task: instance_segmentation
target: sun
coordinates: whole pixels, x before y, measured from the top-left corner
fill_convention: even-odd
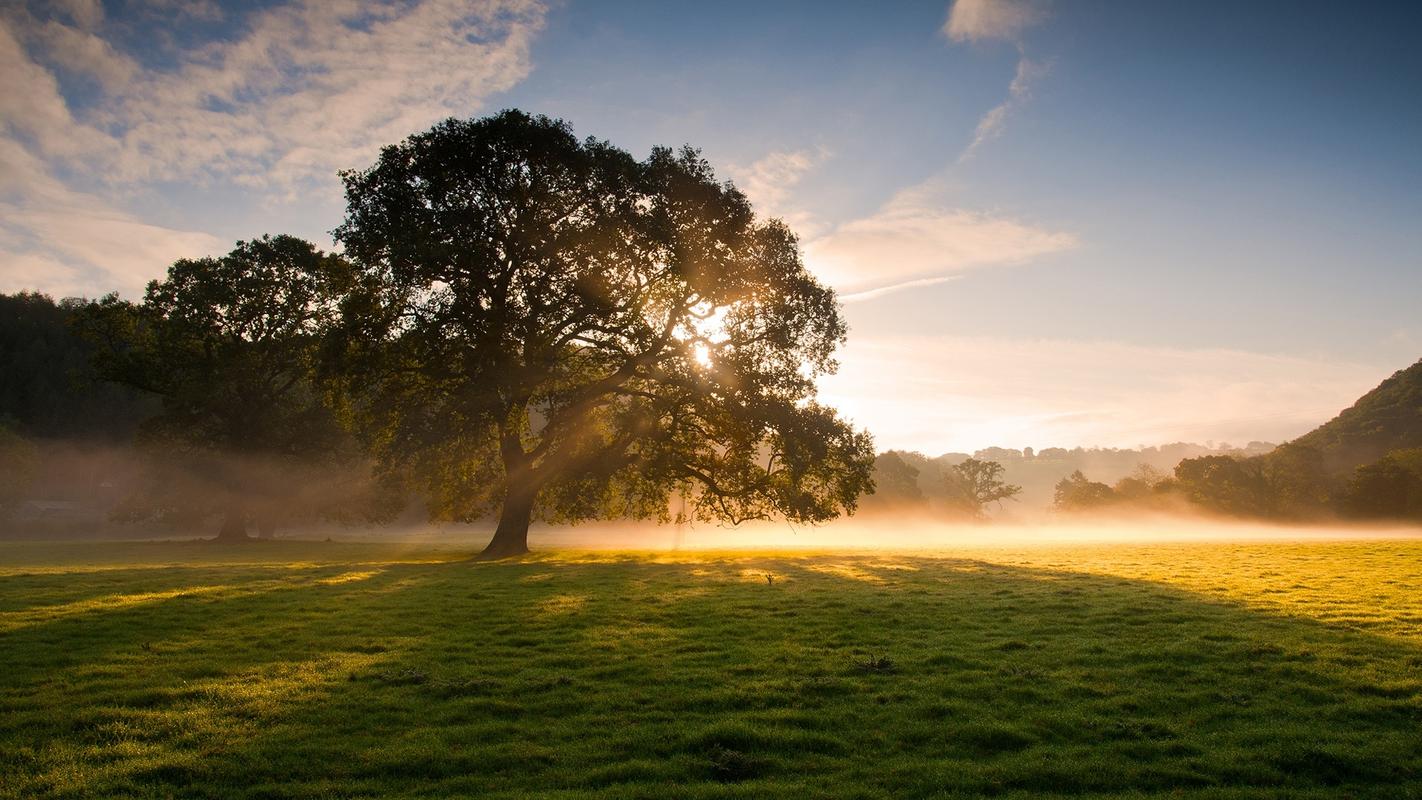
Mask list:
[[[676,337],[682,341],[690,343],[690,353],[693,361],[699,368],[708,369],[714,365],[714,352],[718,346],[729,340],[730,335],[726,328],[726,320],[732,305],[715,305],[706,300],[691,309],[689,318],[677,332]]]
[[[704,342],[697,341],[693,346],[692,351],[694,360],[700,367],[709,368],[712,364],[712,359],[710,347]]]

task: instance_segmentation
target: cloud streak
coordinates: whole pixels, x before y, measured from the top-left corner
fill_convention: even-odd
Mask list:
[[[900,192],[874,214],[843,224],[806,245],[806,262],[823,279],[855,301],[871,299],[897,289],[929,285],[973,269],[1017,264],[1077,247],[1079,242],[1073,234],[1045,229],[1026,222],[999,215],[953,207],[944,200],[937,183],[931,182]]]
[[[1019,54],[1016,70],[1005,99],[982,116],[975,128],[973,137],[969,144],[959,155],[958,162],[963,163],[971,159],[986,142],[1000,135],[1009,116],[1028,99],[1033,85],[1047,74],[1047,66],[1028,57],[1021,37],[1026,29],[1045,20],[1048,8],[1042,0],[954,0],[941,32],[954,42],[973,42],[993,40],[1009,41],[1015,44]]]
[[[1048,66],[1033,61],[1024,54],[1019,57],[1015,75],[1009,86],[1008,96],[1003,102],[988,111],[979,121],[975,129],[973,139],[960,155],[958,161],[962,163],[970,159],[984,143],[1000,135],[1009,116],[1029,98],[1033,84],[1047,74]]]
[[[946,275],[912,280],[867,290],[853,292],[839,295],[840,302],[847,304],[858,303],[878,298],[899,291],[936,285],[950,281],[960,277],[955,275]]]

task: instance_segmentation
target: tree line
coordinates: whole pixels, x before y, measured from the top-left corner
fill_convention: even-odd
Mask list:
[[[1079,472],[1057,484],[1055,502],[1057,509],[1076,510],[1114,506],[1160,507],[1177,504],[1230,516],[1295,521],[1333,518],[1422,522],[1422,365],[1422,360],[1390,376],[1333,419],[1297,439],[1262,454],[1211,454],[1182,460],[1169,476],[1155,475],[1152,480],[1111,487],[1091,480]]]
[[[329,254],[296,237],[277,235],[246,240],[225,256],[179,260],[134,303],[114,296],[61,308],[88,349],[94,375],[157,407],[136,426],[139,443],[163,465],[137,505],[155,513],[221,518],[220,537],[243,539],[251,526],[272,527],[279,509],[385,518],[406,499],[417,496],[433,518],[460,521],[499,516],[486,557],[525,553],[531,519],[571,522],[597,518],[670,518],[673,496],[689,517],[737,522],[773,517],[817,523],[851,511],[871,486],[872,440],[815,400],[815,380],[835,369],[834,352],[848,333],[835,294],[805,270],[794,234],[779,220],[759,218],[741,191],[720,180],[696,150],[656,148],[642,161],[602,140],[576,138],[564,121],[508,111],[478,120],[448,120],[383,150],[374,166],[343,173],[348,214],[333,233],[343,251]],[[303,492],[323,501],[302,504]]]
[[[1125,508],[1167,510],[1190,507],[1228,516],[1287,521],[1305,521],[1333,518],[1422,522],[1422,448],[1394,449],[1377,460],[1341,474],[1325,470],[1326,457],[1316,449],[1288,443],[1271,454],[1248,459],[1216,455],[1183,460],[1168,477],[1152,470],[1118,481],[1114,486],[1088,479],[1079,469],[1060,481],[1055,488],[1054,509],[1070,512]]]
[[[981,518],[1007,500],[1064,513],[1113,511],[1202,512],[1231,517],[1297,522],[1337,519],[1422,521],[1422,361],[1388,378],[1335,418],[1311,432],[1281,446],[1256,441],[1242,447],[1180,443],[1135,449],[1102,448],[982,449],[972,454],[948,453],[933,459],[916,452],[891,450],[877,455],[874,470],[876,492],[865,503],[872,510],[916,510],[948,517]]]

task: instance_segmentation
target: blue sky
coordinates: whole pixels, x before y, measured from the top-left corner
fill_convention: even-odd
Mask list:
[[[764,211],[786,218],[801,235],[808,264],[841,291],[852,329],[841,373],[824,383],[825,396],[888,445],[937,452],[989,446],[1130,445],[1178,440],[1283,440],[1316,425],[1382,378],[1422,357],[1422,49],[1415,46],[1422,6],[1410,3],[969,0],[895,3],[761,2],[676,3],[509,0],[227,4],[149,0],[107,3],[71,1],[8,6],[0,14],[0,69],[15,77],[0,94],[0,289],[95,295],[115,288],[133,297],[175,257],[224,252],[236,238],[286,231],[326,244],[343,211],[335,170],[369,164],[377,148],[449,115],[474,116],[511,105],[564,118],[639,155],[655,144],[695,144]]]

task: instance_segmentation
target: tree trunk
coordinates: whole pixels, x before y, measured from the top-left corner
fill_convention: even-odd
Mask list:
[[[494,560],[523,555],[529,552],[527,544],[527,536],[536,492],[511,488],[506,494],[496,531],[488,546],[479,555],[477,560]]]
[[[216,540],[224,542],[235,541],[245,541],[249,540],[247,532],[247,516],[244,509],[235,506],[226,512],[223,523]]]

